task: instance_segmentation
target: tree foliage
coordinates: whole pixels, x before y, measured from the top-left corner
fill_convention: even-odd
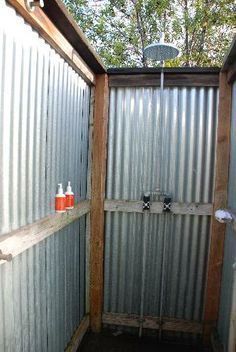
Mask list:
[[[101,1],[83,0],[63,0],[79,25],[85,33],[108,67],[137,66],[147,66],[143,51],[145,46],[159,40],[161,31],[165,32],[165,41],[174,43],[180,50],[180,55],[175,59],[164,64],[168,66],[218,66],[222,64],[222,60],[234,34],[236,19],[236,6],[234,0],[118,0],[105,0]],[[149,66],[158,64],[148,62]]]

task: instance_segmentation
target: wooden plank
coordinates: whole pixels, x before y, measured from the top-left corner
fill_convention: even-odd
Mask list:
[[[211,87],[219,85],[219,73],[203,74],[169,73],[165,73],[165,81],[164,85],[167,87],[172,87],[181,86],[188,87],[209,86]],[[122,75],[115,75],[109,74],[109,87],[139,87],[160,86],[160,73],[152,74],[144,74],[128,75],[130,74]]]
[[[229,84],[234,82],[236,79],[236,60],[234,63],[230,65],[228,70],[227,73],[227,80]]]
[[[107,69],[108,76],[109,75],[128,75],[147,74],[154,74],[159,73],[163,70],[162,69],[161,67],[112,67]],[[219,67],[163,67],[164,73],[179,74],[215,74],[219,75],[219,74],[221,70]]]
[[[90,84],[95,84],[95,76],[94,74],[87,65],[78,54],[72,46],[56,27],[52,22],[46,15],[41,8],[36,7],[33,12],[29,12],[26,7],[24,0],[7,0],[7,2],[17,10],[20,14],[40,35],[42,37],[70,64],[76,72],[77,72]]]
[[[93,86],[91,90],[90,102],[90,106],[89,127],[89,142],[88,157],[87,178],[87,194],[86,198],[91,200],[91,175],[92,159],[92,155],[93,133],[93,123],[94,107],[94,103],[95,95],[94,97],[95,89]],[[86,217],[86,313],[90,313],[90,236],[91,232],[90,223],[90,212]]]
[[[169,331],[183,332],[197,334],[202,334],[202,324],[198,322],[186,320],[163,317],[162,320],[162,330]],[[137,315],[122,314],[114,313],[104,313],[102,319],[103,324],[114,325],[126,326],[131,327],[140,327],[140,317]],[[144,328],[146,329],[159,330],[159,324],[160,318],[156,317],[144,316],[144,320],[142,323]]]
[[[48,216],[29,225],[20,228],[6,235],[2,236],[0,243],[0,249],[3,254],[10,254],[14,257],[35,245],[48,237],[81,217],[86,214],[90,211],[90,201],[81,201],[74,209],[62,214],[58,213],[53,214]],[[0,261],[0,265],[6,262],[4,261]]]
[[[91,325],[92,331],[97,332],[101,331],[101,324],[103,301],[103,271],[104,249],[104,206],[105,188],[106,166],[107,144],[108,103],[108,97],[109,93],[108,84],[108,78],[106,74],[96,76],[95,100],[94,111],[93,136],[92,167],[92,182],[91,205],[91,245],[90,266],[91,270],[90,283],[90,309]]]
[[[89,66],[93,72],[98,73],[105,73],[106,69],[101,59],[91,45],[78,25],[70,14],[61,0],[52,0],[48,1],[46,0],[44,5],[43,10],[56,26],[60,31],[67,39],[76,50],[83,59]]]
[[[66,348],[65,351],[68,352],[76,352],[78,349],[81,343],[84,336],[88,330],[89,329],[90,321],[89,317],[87,314],[82,320],[79,326],[75,332],[70,342]]]
[[[175,214],[184,215],[213,215],[213,204],[193,203],[177,203],[173,202],[171,206],[171,213]],[[104,207],[104,211],[115,212],[121,212],[134,213],[132,212],[139,213],[143,213],[142,206],[142,201],[112,200],[105,200]],[[153,214],[159,214],[163,213],[163,202],[151,202],[150,213]]]
[[[219,104],[218,117],[217,142],[216,151],[216,163],[214,193],[214,211],[220,208],[225,208],[227,204],[228,168],[229,168],[230,138],[231,103],[231,87],[227,81],[227,72],[221,72],[220,77]],[[206,284],[204,318],[204,340],[206,344],[210,344],[210,337],[214,327],[215,327],[218,315],[220,294],[221,276],[223,260],[225,229],[225,224],[218,223],[213,216],[211,227],[211,234],[209,254],[207,280]]]

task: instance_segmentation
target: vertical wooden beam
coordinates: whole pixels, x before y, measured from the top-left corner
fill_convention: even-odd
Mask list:
[[[108,78],[106,74],[96,75],[95,99],[94,108],[93,135],[92,166],[91,210],[91,237],[90,268],[90,316],[91,328],[93,332],[99,332],[101,329],[103,302],[103,280],[104,242],[104,208],[105,188],[106,166],[107,144],[108,105]]]
[[[228,84],[227,79],[227,72],[220,72],[219,98],[218,119],[216,154],[216,168],[215,177],[214,200],[214,211],[220,208],[225,208],[227,204],[228,171],[229,167],[230,139],[231,102],[231,85]],[[211,226],[211,234],[209,254],[207,279],[205,295],[204,316],[204,326],[203,337],[206,344],[210,343],[210,337],[217,322],[219,306],[220,296],[221,275],[223,262],[224,244],[225,230],[226,226],[216,221],[213,215]]]

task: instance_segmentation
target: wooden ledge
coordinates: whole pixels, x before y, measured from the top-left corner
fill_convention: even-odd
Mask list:
[[[86,200],[87,201],[81,201],[74,209],[62,214],[57,213],[50,215],[31,224],[20,228],[8,234],[3,236],[3,241],[0,237],[0,249],[2,253],[6,255],[10,254],[14,257],[40,242],[48,237],[81,217],[86,214],[90,211],[90,201]],[[6,262],[1,260],[0,265]]]
[[[82,320],[79,326],[75,332],[70,342],[65,350],[65,352],[76,352],[78,349],[81,343],[84,336],[88,330],[89,328],[90,322],[89,315],[86,315]]]
[[[197,334],[202,334],[202,324],[198,322],[189,320],[169,318],[167,317],[163,317],[161,327],[162,330],[166,331],[170,331],[183,332]],[[138,315],[129,314],[109,313],[104,313],[102,319],[103,324],[136,327],[138,328],[140,325],[140,316]],[[147,329],[158,330],[160,329],[160,318],[156,317],[144,316],[143,328]]]

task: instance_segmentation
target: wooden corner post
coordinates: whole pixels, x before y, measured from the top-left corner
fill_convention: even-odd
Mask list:
[[[213,214],[217,209],[227,207],[227,201],[228,174],[229,164],[230,142],[231,99],[231,86],[227,81],[227,72],[220,72],[219,91],[218,125],[217,131],[216,150],[215,186],[214,189],[214,209]],[[219,308],[220,296],[221,277],[223,261],[225,230],[226,226],[216,221],[213,215],[211,226],[211,233],[209,253],[208,268],[206,285],[203,324],[204,322],[203,335],[204,344],[209,344],[211,335],[217,322]]]
[[[91,328],[93,332],[98,332],[101,330],[101,326],[103,303],[103,292],[104,252],[104,207],[105,189],[106,167],[107,145],[108,106],[108,98],[109,94],[108,83],[108,78],[107,74],[101,74],[96,76],[95,98],[94,107],[93,136],[92,159],[92,168],[91,173],[92,178],[91,199],[91,236],[90,259],[90,316]]]

